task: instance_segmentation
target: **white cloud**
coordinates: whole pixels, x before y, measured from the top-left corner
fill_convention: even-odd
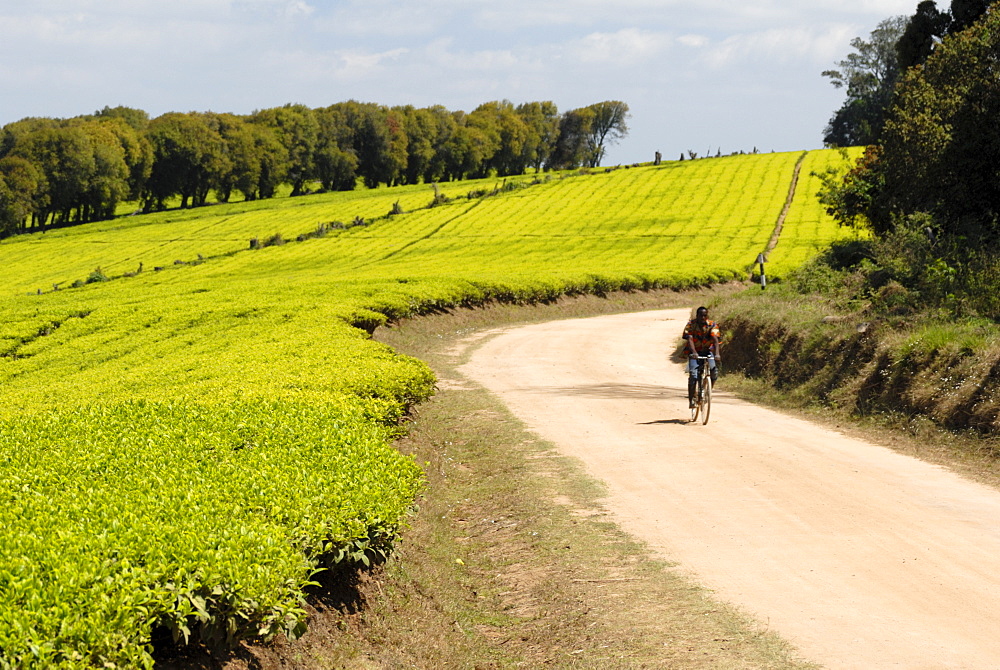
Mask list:
[[[358,40],[389,40],[414,36],[432,36],[448,30],[447,24],[452,12],[439,10],[440,2],[381,2],[373,1],[361,3],[334,3],[334,7],[318,10],[311,22],[312,28],[318,33],[336,36],[343,39]]]
[[[308,17],[313,14],[316,9],[305,2],[300,0],[295,1],[286,3],[283,14],[287,17],[292,18]]]
[[[262,15],[294,17],[311,15],[316,11],[316,7],[303,0],[231,0],[231,6],[234,11]]]
[[[735,64],[742,64],[750,61],[757,62],[786,63],[796,60],[807,61],[811,63],[830,61],[851,40],[851,32],[846,26],[832,26],[822,31],[809,27],[795,27],[767,30],[759,32],[734,35],[711,47],[706,55],[706,62],[713,68],[725,68]]]
[[[612,33],[591,33],[568,47],[569,54],[585,63],[599,64],[603,67],[629,66],[647,62],[669,48],[671,38],[664,34],[633,28],[629,28]]]
[[[710,40],[705,35],[688,34],[682,35],[677,38],[678,43],[684,46],[694,48],[700,48],[709,44]]]
[[[297,80],[303,84],[333,84],[365,80],[383,75],[390,66],[407,55],[408,50],[402,48],[383,52],[372,52],[360,50],[337,50],[322,54],[305,51],[279,52],[267,54],[263,61],[273,77],[282,76],[292,80]],[[338,100],[329,100],[328,105]]]
[[[513,71],[522,66],[529,57],[527,53],[518,54],[511,50],[482,50],[466,52],[451,49],[454,43],[451,39],[434,41],[422,54],[426,59],[420,59],[430,66],[437,77],[447,77],[448,72],[458,73],[479,72],[490,74]]]

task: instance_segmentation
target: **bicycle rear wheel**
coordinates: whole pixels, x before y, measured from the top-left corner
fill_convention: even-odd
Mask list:
[[[710,375],[706,375],[704,382],[702,409],[702,421],[703,425],[708,423],[711,408],[712,390],[712,381]]]

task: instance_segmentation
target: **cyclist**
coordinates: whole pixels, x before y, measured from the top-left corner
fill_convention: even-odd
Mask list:
[[[707,356],[713,386],[717,378],[717,361],[721,361],[721,352],[720,347],[721,331],[716,323],[708,319],[708,309],[703,306],[697,308],[695,318],[688,321],[683,333],[682,337],[686,342],[685,350],[689,355],[688,368],[689,376],[688,387],[689,407],[694,409],[698,374],[702,361],[698,360],[698,356]]]

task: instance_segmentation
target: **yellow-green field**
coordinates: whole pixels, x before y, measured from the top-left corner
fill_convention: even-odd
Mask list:
[[[865,235],[867,232],[846,230],[834,224],[817,197],[822,184],[819,176],[831,168],[843,171],[852,166],[851,162],[861,154],[860,149],[850,149],[842,155],[840,151],[829,150],[808,152],[803,161],[797,183],[795,199],[784,222],[779,242],[768,257],[769,263],[768,272],[779,276],[797,267],[807,260],[817,255],[831,243],[836,240]]]
[[[690,286],[744,277],[770,237],[787,195],[799,152],[706,159],[624,169],[445,184],[438,191],[449,200],[428,208],[436,192],[428,185],[319,195],[136,216],[0,241],[0,490],[6,495],[0,537],[0,667],[148,667],[152,629],[160,626],[182,640],[193,634],[217,642],[302,628],[301,592],[316,567],[340,561],[368,561],[387,551],[422,482],[418,466],[391,446],[406,408],[432,394],[433,377],[426,365],[372,341],[366,333],[389,318],[493,300],[532,302],[574,293]],[[809,152],[781,241],[771,258],[774,268],[787,271],[843,232],[818,207],[810,174],[835,158],[834,152]],[[287,242],[250,250],[250,238],[265,242],[278,233]],[[397,202],[404,213],[386,216]]]

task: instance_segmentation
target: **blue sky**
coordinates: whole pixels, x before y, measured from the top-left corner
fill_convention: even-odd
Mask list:
[[[630,136],[608,151],[604,165],[651,160],[657,150],[670,160],[685,152],[786,151],[821,147],[823,127],[844,98],[820,73],[848,55],[852,37],[867,36],[884,17],[914,12],[917,0],[581,0],[121,0],[0,0],[0,125],[28,116],[70,117],[117,104],[144,109],[153,117],[168,111],[212,111],[242,114],[291,102],[317,107],[350,99],[386,104],[443,105],[449,109],[470,111],[483,102],[550,100],[562,111],[609,99],[624,100],[631,108]]]

